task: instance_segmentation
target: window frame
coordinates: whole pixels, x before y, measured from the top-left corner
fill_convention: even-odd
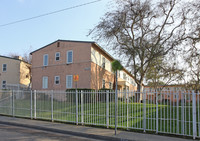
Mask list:
[[[3,64],[2,65],[2,72],[7,72],[7,64]],[[5,67],[3,66],[5,65]],[[4,71],[4,69],[5,69],[5,70]]]
[[[44,89],[48,89],[48,76],[43,76],[42,79],[42,88]],[[46,86],[45,83],[45,81],[46,82]],[[45,80],[46,78],[46,81]]]
[[[66,57],[67,60],[67,64],[72,64],[73,62],[73,50],[69,50],[68,52],[67,50],[67,56],[66,54],[67,58]],[[70,51],[72,54],[71,62],[69,62],[69,59],[68,59]]]
[[[2,89],[6,89],[6,82],[7,84],[6,80],[3,80],[2,83]],[[4,82],[5,82],[5,83],[4,84]]]
[[[73,75],[66,75],[66,88],[69,89],[73,88]],[[71,77],[71,83],[70,81],[71,86],[69,87],[68,83],[69,85],[68,81],[68,77]]]
[[[103,55],[102,62],[102,68],[106,69],[105,68],[106,62],[106,59]]]
[[[123,73],[123,79],[126,80],[127,76],[126,78],[126,73]]]
[[[49,54],[44,54],[43,57],[43,66],[48,66],[48,62],[49,58],[48,55]],[[47,56],[47,60],[46,60],[45,59],[46,55]],[[46,62],[44,61],[47,61],[47,62]]]
[[[56,61],[60,61],[60,52],[56,52],[55,55],[55,61]],[[57,60],[57,56],[58,58],[58,60]],[[56,55],[58,54],[59,56]]]
[[[55,85],[59,85],[60,83],[60,76],[55,76],[54,79],[54,83]],[[58,83],[55,82],[59,81],[58,82]],[[58,77],[58,81],[57,79]]]
[[[105,83],[106,83],[104,78],[102,81],[102,88],[105,89]]]

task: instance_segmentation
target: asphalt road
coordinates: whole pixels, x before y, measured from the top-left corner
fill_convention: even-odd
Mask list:
[[[0,128],[0,141],[99,141],[97,140],[91,139],[83,137],[78,137],[69,135],[59,134],[60,133],[47,132],[39,130],[31,129],[29,128],[19,127],[7,125],[2,125],[1,123]]]

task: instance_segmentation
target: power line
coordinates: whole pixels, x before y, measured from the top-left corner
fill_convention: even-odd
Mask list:
[[[18,23],[22,22],[27,21],[38,18],[50,15],[57,13],[58,13],[69,10],[80,7],[91,4],[101,1],[103,0],[96,0],[94,1],[93,1],[86,3],[70,7],[55,11],[47,13],[32,17],[20,20],[15,21],[8,23],[0,25],[0,27],[2,27]]]

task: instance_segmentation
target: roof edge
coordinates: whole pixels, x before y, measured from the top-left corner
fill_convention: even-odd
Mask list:
[[[26,63],[29,64],[31,63],[26,62],[26,61],[15,58],[6,56],[0,55],[0,57],[1,57],[14,60],[18,61],[22,62],[21,61]]]
[[[93,41],[85,41],[71,40],[65,40],[59,39],[57,40],[42,47],[30,53],[32,56],[33,53],[38,51],[42,49],[47,47],[48,46],[60,41],[61,42],[71,42],[84,43],[96,43]]]

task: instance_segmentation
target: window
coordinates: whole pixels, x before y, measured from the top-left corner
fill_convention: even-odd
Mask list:
[[[72,88],[72,75],[67,75],[66,78],[66,88]]]
[[[103,57],[102,62],[102,68],[106,69],[105,68],[105,57]]]
[[[123,79],[126,80],[126,75],[127,74],[123,73]]]
[[[102,88],[105,88],[105,80],[103,80],[102,83]]]
[[[56,85],[60,84],[60,77],[59,76],[55,76],[55,79],[54,80]]]
[[[42,88],[44,89],[47,89],[48,87],[48,77],[44,76],[43,79],[43,80],[42,86],[43,84]]]
[[[43,66],[48,66],[48,54],[44,54],[46,55],[43,55]]]
[[[2,81],[2,89],[6,89],[6,81],[4,81],[6,80]]]
[[[73,63],[73,51],[71,50],[72,51],[67,51],[67,64]]]
[[[112,89],[113,87],[113,86],[112,82],[109,82],[109,89]]]
[[[131,79],[131,84],[135,85],[134,84],[134,82],[132,78]]]
[[[58,61],[60,60],[60,52],[56,52],[55,56],[55,60]]]
[[[7,64],[3,64],[2,69],[3,72],[6,72],[7,70]]]

